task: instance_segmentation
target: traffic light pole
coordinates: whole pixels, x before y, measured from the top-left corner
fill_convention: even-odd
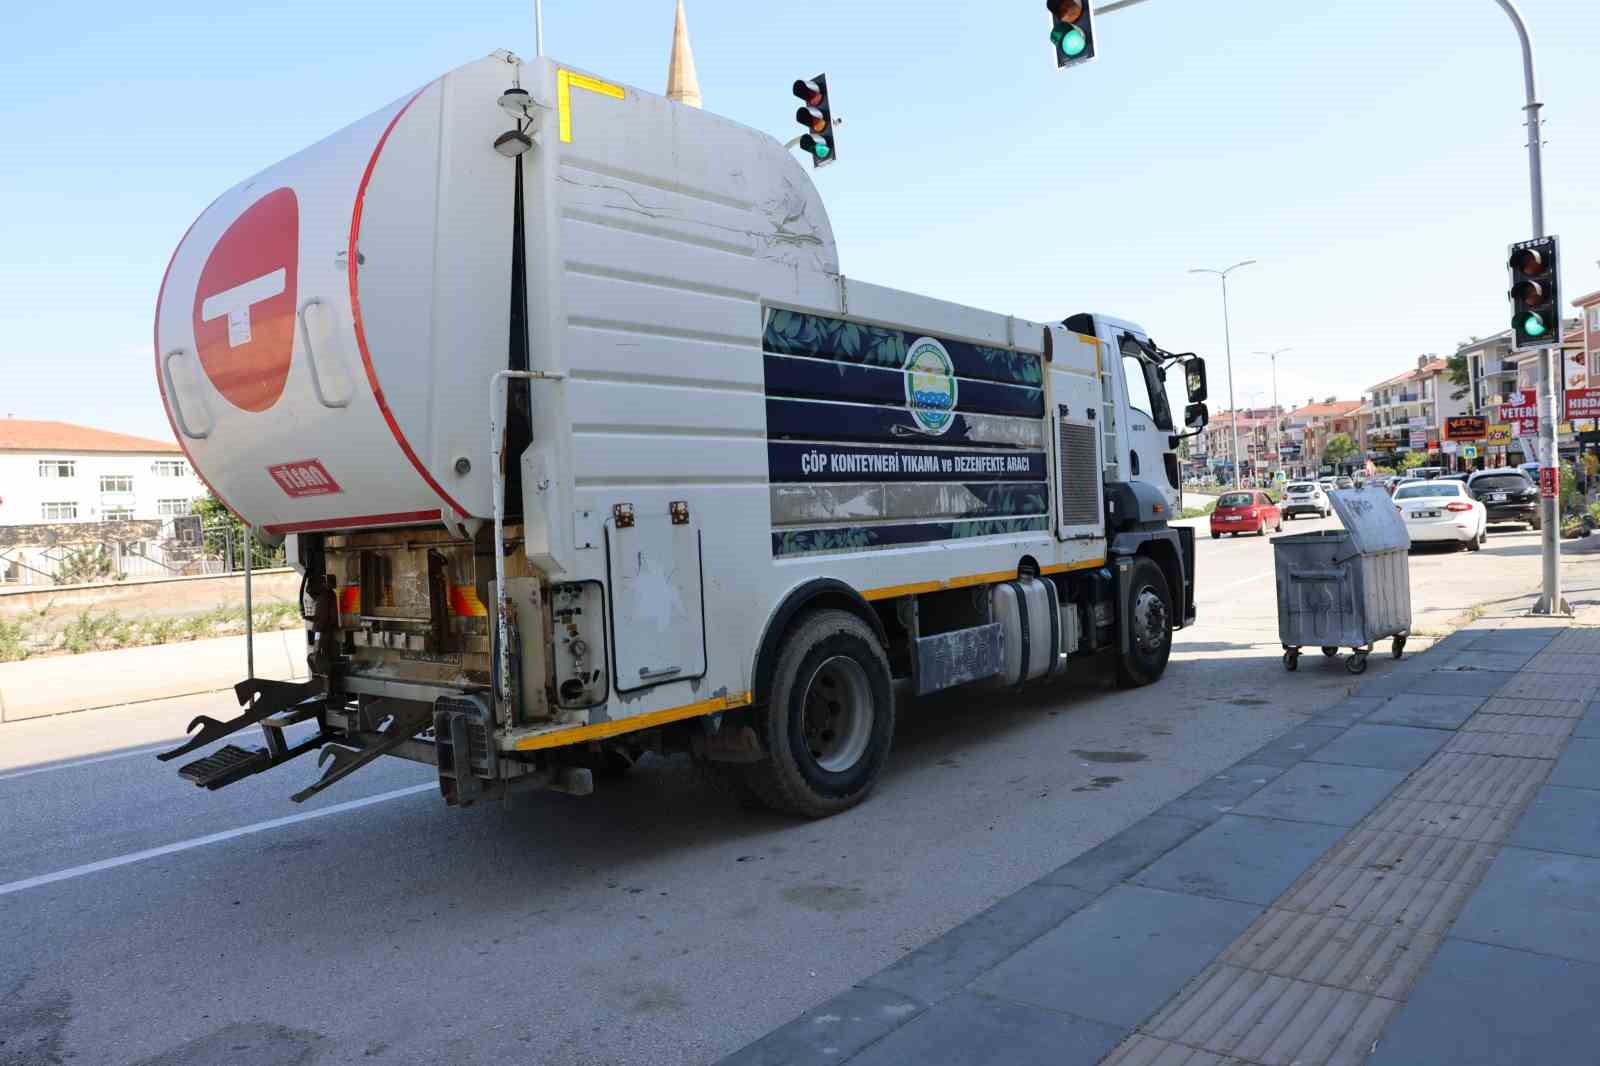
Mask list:
[[[1540,352],[1539,421],[1543,574],[1543,591],[1534,609],[1535,614],[1570,614],[1570,608],[1562,595],[1559,567],[1560,544],[1559,497],[1560,488],[1558,438],[1559,416],[1555,364],[1561,341],[1560,307],[1556,311],[1555,348],[1546,347]],[[1534,58],[1530,35],[1525,22],[1512,0],[1496,0],[1512,22],[1518,36],[1522,53],[1526,98],[1524,109],[1527,115],[1530,191],[1533,238],[1546,237],[1543,196],[1540,103],[1537,96]],[[1546,495],[1546,487],[1552,477],[1554,485]],[[1551,474],[1544,473],[1546,468],[1554,468]]]

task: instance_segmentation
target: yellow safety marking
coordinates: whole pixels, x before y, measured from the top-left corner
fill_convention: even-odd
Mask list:
[[[598,740],[691,718],[747,706],[753,703],[752,693],[729,695],[632,717],[528,737],[516,742],[515,747],[518,751],[539,750]]]
[[[880,600],[1014,580],[1018,574],[1015,570],[1010,570],[898,585],[863,591],[862,596],[869,601]],[[1041,567],[1041,573],[1049,574],[1096,568],[1104,565],[1104,559],[1084,562],[1057,564]]]
[[[572,143],[572,131],[571,89],[575,87],[616,99],[626,99],[623,87],[584,75],[561,69],[558,73],[558,104],[560,140],[564,143]]]

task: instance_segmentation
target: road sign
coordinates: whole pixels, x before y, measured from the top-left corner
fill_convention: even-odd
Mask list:
[[[1460,454],[1463,459],[1472,460],[1479,457],[1479,449],[1476,445],[1470,444],[1464,444],[1460,446]]]
[[[1567,419],[1590,419],[1600,415],[1600,388],[1579,388],[1567,390],[1565,412]]]

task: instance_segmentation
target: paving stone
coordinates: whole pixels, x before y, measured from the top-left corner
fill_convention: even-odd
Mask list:
[[[1137,884],[1169,891],[1266,904],[1277,898],[1342,837],[1341,828],[1300,822],[1227,815],[1154,863],[1134,879]]]
[[[1458,919],[1452,936],[1500,946],[1600,964],[1600,858],[1555,853],[1508,846],[1502,851]]]
[[[1311,761],[1409,771],[1421,766],[1451,738],[1440,730],[1373,724],[1360,724],[1352,727],[1340,737],[1321,748],[1310,757]]]
[[[1535,657],[1533,652],[1496,651],[1485,649],[1469,649],[1443,657],[1432,664],[1437,670],[1474,670],[1508,672],[1515,672],[1526,668]]]
[[[1247,763],[1291,767],[1299,763],[1312,753],[1340,735],[1344,730],[1340,727],[1308,723],[1290,730],[1273,741],[1247,756],[1241,761]]]
[[[853,988],[806,1012],[796,1019],[720,1061],[719,1066],[808,1066],[841,1062],[903,1025],[921,1011],[921,1005],[887,989]]]
[[[1516,846],[1600,858],[1600,791],[1589,789],[1575,789],[1550,785],[1540,790],[1522,816],[1508,842]]]
[[[1208,822],[1197,819],[1156,814],[1143,819],[1041,878],[1038,883],[1067,886],[1098,894],[1120,883],[1138,872],[1204,827]]]
[[[1353,827],[1405,779],[1403,772],[1375,768],[1314,763],[1302,763],[1262,789],[1239,807],[1237,813]]]
[[[1206,822],[1213,822],[1283,773],[1284,767],[1248,763],[1235,765],[1209,779],[1182,796],[1159,809],[1156,814],[1190,818]]]
[[[1123,1043],[1111,1056],[1104,1060],[1102,1066],[1231,1066],[1239,1060],[1225,1059],[1210,1052],[1186,1047],[1143,1035],[1136,1034]]]
[[[1600,1012],[1595,1009],[1596,988],[1600,988],[1600,967],[1453,939],[1447,940],[1413,990],[1406,1006],[1389,1023],[1370,1062],[1371,1066],[1549,1066],[1594,1062],[1600,1039]]]
[[[1543,783],[1550,770],[1550,763],[1534,760],[1497,758],[1485,755],[1460,754],[1446,752],[1438,755],[1409,778],[1394,794],[1394,800],[1417,800],[1446,803],[1464,803],[1478,806],[1521,808]]]
[[[1455,729],[1471,717],[1485,701],[1468,697],[1419,694],[1401,694],[1385,701],[1365,720],[1371,724],[1382,724],[1441,729]]]
[[[1362,823],[1362,828],[1441,837],[1447,839],[1495,844],[1504,841],[1510,834],[1517,818],[1517,810],[1513,808],[1475,806],[1470,804],[1391,799]]]
[[[1487,870],[1497,853],[1495,845],[1472,841],[1362,828],[1353,831],[1321,860],[1324,864],[1390,871],[1436,880],[1476,884]]]
[[[1461,733],[1488,733],[1552,737],[1564,739],[1571,734],[1576,724],[1575,720],[1568,718],[1491,713],[1486,711],[1476,714],[1461,726]]]
[[[1493,695],[1515,675],[1505,672],[1469,670],[1448,670],[1385,677],[1362,683],[1355,694],[1364,697],[1391,697],[1408,693],[1418,694],[1455,695],[1480,698]]]
[[[1324,915],[1387,927],[1398,925],[1426,934],[1442,935],[1472,891],[1471,885],[1381,871],[1337,866],[1319,866],[1307,874],[1295,887],[1274,904],[1278,909],[1299,914]]]
[[[1578,722],[1574,731],[1574,736],[1600,740],[1600,704],[1591,704],[1584,715]]]
[[[1037,1007],[964,992],[928,1010],[850,1060],[851,1066],[902,1066],[909,1063],[958,1063],[962,1066],[1095,1066],[1129,1034],[1127,1029]]]
[[[1096,898],[1093,894],[1069,887],[1036,883],[1028,886],[903,957],[899,961],[862,982],[866,986],[889,989],[904,994],[924,1004],[931,1004],[956,992],[1032,940],[1056,926]]]
[[[1594,700],[1600,691],[1600,681],[1584,677],[1565,678],[1546,674],[1529,672],[1516,675],[1490,695],[1515,699],[1539,699],[1587,702]]]
[[[1551,784],[1577,788],[1600,789],[1600,739],[1583,738],[1569,740],[1549,780]]]
[[[1350,697],[1331,707],[1314,713],[1310,724],[1340,727],[1352,725],[1366,718],[1383,706],[1384,701],[1376,698]]]
[[[1582,679],[1590,682],[1600,679],[1600,654],[1564,654],[1546,651],[1536,656],[1523,668],[1532,673],[1560,675],[1564,678]]]
[[[1560,753],[1565,741],[1558,737],[1514,735],[1483,733],[1460,733],[1451,739],[1445,750],[1451,753],[1468,754],[1553,761]]]
[[[1467,638],[1461,646],[1462,650],[1535,654],[1545,650],[1552,650],[1551,645],[1556,638],[1549,635],[1511,632],[1493,632],[1475,635],[1463,631],[1453,635]]]
[[[1117,887],[985,975],[974,985],[973,990],[1117,1025],[1135,1026],[1167,1001],[1229,945],[1263,910],[1259,906],[1126,885]]]
[[[1545,650],[1552,652],[1600,655],[1600,627],[1573,627],[1554,638]]]
[[[1220,962],[1281,977],[1401,1000],[1442,940],[1438,935],[1422,933],[1402,925],[1378,926],[1335,917],[1291,912],[1272,908],[1224,954]]]

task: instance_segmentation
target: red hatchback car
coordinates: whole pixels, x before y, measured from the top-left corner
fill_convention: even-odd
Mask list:
[[[1265,493],[1257,491],[1229,492],[1221,497],[1211,516],[1211,536],[1216,539],[1225,533],[1237,535],[1243,533],[1265,534],[1270,526],[1276,533],[1283,530],[1282,511]]]

